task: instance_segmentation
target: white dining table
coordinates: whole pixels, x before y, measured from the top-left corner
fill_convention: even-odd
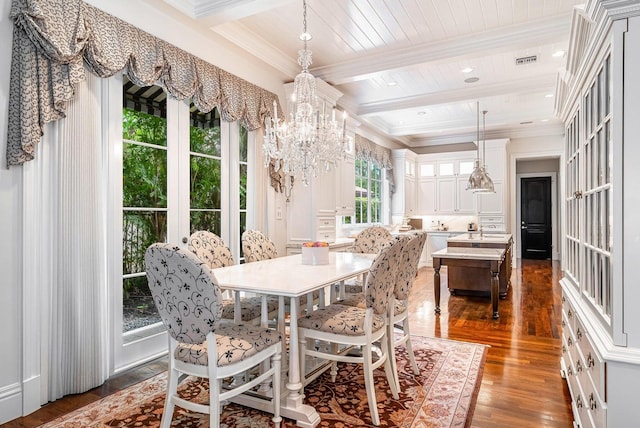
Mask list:
[[[277,296],[290,299],[289,356],[287,386],[282,392],[281,416],[296,420],[297,425],[303,427],[316,427],[320,422],[320,418],[315,408],[303,403],[304,397],[301,392],[303,385],[302,381],[304,374],[300,373],[300,362],[297,325],[299,310],[299,297],[312,292],[368,272],[375,255],[343,252],[330,252],[328,265],[303,265],[301,255],[294,255],[256,262],[234,265],[212,270],[219,284],[223,288],[235,291]],[[232,401],[269,411],[262,401],[253,399],[250,395],[243,395]]]

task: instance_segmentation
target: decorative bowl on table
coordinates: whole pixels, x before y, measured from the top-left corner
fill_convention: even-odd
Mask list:
[[[329,244],[326,242],[321,242],[317,241],[315,242],[304,242],[301,247],[302,253],[302,265],[320,265],[329,264]]]

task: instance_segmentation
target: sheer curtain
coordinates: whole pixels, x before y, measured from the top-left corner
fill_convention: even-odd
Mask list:
[[[107,168],[103,140],[102,87],[104,80],[86,72],[86,79],[77,85],[74,98],[69,102],[65,118],[46,125],[43,139],[45,143],[37,146],[39,162],[30,162],[24,165],[25,202],[24,206],[25,236],[25,296],[31,296],[35,301],[25,305],[24,319],[39,318],[39,326],[24,334],[40,334],[39,340],[27,335],[34,348],[40,348],[42,403],[57,399],[67,394],[83,392],[103,383],[109,374],[109,344],[105,233]]]

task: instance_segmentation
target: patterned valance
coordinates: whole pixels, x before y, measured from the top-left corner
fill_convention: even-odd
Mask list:
[[[217,106],[224,121],[239,121],[249,130],[259,129],[264,121],[265,116],[272,114],[274,99],[280,107],[275,94],[250,83],[145,32],[80,0],[13,0],[10,16],[14,23],[9,99],[8,136],[6,157],[8,166],[21,164],[34,158],[35,148],[40,139],[45,124],[64,117],[68,101],[72,99],[76,84],[85,78],[85,69],[105,79],[124,69],[132,82],[139,86],[160,85],[173,97],[180,100],[191,97],[197,108],[205,113]]]
[[[360,135],[356,134],[355,137],[355,155],[356,159],[360,159],[372,162],[377,165],[377,166],[386,170],[386,176],[390,186],[390,192],[392,195],[395,191],[395,182],[393,172],[393,167],[391,159],[391,150],[378,145],[372,141]]]

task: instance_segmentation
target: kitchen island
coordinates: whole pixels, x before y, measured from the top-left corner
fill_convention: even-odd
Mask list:
[[[511,284],[510,280],[512,267],[512,248],[513,240],[511,234],[492,234],[471,232],[461,234],[447,239],[447,247],[480,248],[496,248],[506,250],[505,259],[501,266],[499,277],[499,298],[505,299]],[[491,287],[490,281],[487,276],[486,269],[466,266],[457,266],[448,268],[448,286],[452,294],[470,294],[474,295],[481,294],[488,294]]]
[[[435,314],[441,313],[440,304],[440,269],[442,265],[448,266],[449,288],[454,287],[471,286],[474,291],[489,292],[491,297],[493,319],[499,319],[498,306],[499,284],[500,273],[507,251],[500,248],[454,247],[448,247],[433,253]],[[450,275],[452,270],[460,267],[472,269],[478,273],[476,277],[470,278],[463,284],[453,284]]]

